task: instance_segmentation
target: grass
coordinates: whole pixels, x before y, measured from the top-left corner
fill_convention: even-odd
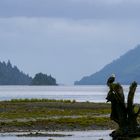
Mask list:
[[[81,118],[66,118],[56,119],[40,120],[42,119],[38,120],[25,122],[11,121],[13,122],[2,122],[1,121],[0,126],[5,127],[3,126],[10,127],[15,127],[19,128],[24,127],[28,127],[28,129],[31,128],[40,128],[52,130],[54,129],[57,130],[57,129],[60,130],[74,130],[76,128],[81,130],[86,129],[90,127],[91,128],[96,126],[96,128],[99,127],[107,127],[109,120],[109,118],[99,117],[100,118],[88,117],[85,117]]]
[[[58,103],[56,100],[52,100],[49,102],[50,101],[46,99],[44,100],[37,100],[36,98],[36,102],[34,99],[30,100],[25,100],[27,99],[21,100],[22,99],[18,100],[17,99],[15,100],[8,101],[2,102],[0,102],[0,119],[8,119],[27,118],[41,118],[39,117],[45,118],[53,116],[86,116],[84,115],[88,116],[104,114],[109,114],[110,112],[110,105],[106,104],[87,103],[70,102],[66,101],[60,101],[59,99]]]
[[[54,109],[44,108],[37,108],[29,109],[19,108],[17,109],[13,109],[8,111],[2,112],[0,114],[0,119],[4,119],[7,118],[5,119],[27,118],[38,118],[42,117],[44,118],[54,116],[52,117],[59,116],[83,116],[87,115],[88,116],[104,114],[107,114],[111,111],[107,109],[100,110],[84,109],[58,109],[52,108]]]
[[[85,129],[93,129],[98,126],[101,129],[105,127],[109,128],[113,126],[114,128],[114,126],[108,117],[98,116],[101,115],[105,115],[110,113],[110,104],[104,103],[96,103],[84,102],[82,103],[74,101],[66,100],[60,100],[38,99],[14,99],[10,101],[1,101],[0,104],[0,125],[4,130],[4,128],[9,129],[9,127],[21,128],[28,129],[26,128],[35,129],[33,128],[39,129],[60,130],[64,130]]]
[[[9,102],[17,103],[18,102],[55,102],[68,103],[74,103],[77,101],[73,100],[62,100],[48,99],[42,99],[32,98],[30,99],[26,98],[24,99],[13,99]]]

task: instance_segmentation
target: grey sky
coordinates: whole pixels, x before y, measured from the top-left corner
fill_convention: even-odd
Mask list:
[[[23,16],[34,17],[55,17],[68,18],[83,19],[92,18],[97,19],[102,18],[100,19],[113,18],[136,18],[140,17],[139,13],[140,11],[140,1],[138,0],[1,0],[0,3],[0,16],[3,17]]]
[[[121,55],[128,50],[133,48],[140,43],[140,27],[139,29],[140,21],[140,0],[67,0],[0,0],[0,60],[5,61],[9,59],[21,69],[32,76],[36,73],[41,71],[45,73],[51,74],[56,77],[58,83],[72,84],[74,80],[78,80],[84,76],[91,74],[97,71],[105,65]]]

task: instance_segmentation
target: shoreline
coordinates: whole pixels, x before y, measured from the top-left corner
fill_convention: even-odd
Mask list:
[[[86,136],[90,136],[91,138],[91,135],[94,139],[96,137],[100,138],[107,137],[109,138],[109,134],[110,134],[112,130],[93,130],[89,131],[65,131],[49,132],[44,131],[46,132],[19,132],[15,133],[17,132],[9,133],[0,133],[0,137],[18,137],[22,138],[22,137],[24,138],[29,137],[27,138],[36,137],[34,138],[38,137],[53,138],[61,138],[61,136],[64,140],[66,138],[64,137],[69,138],[74,138],[76,135],[76,137],[80,135],[81,137],[81,135]],[[102,137],[101,135],[102,133]]]

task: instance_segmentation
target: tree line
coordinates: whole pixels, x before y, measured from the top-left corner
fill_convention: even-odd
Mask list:
[[[11,61],[10,63],[9,59],[7,63],[3,62],[0,62],[0,85],[57,85],[56,81],[55,77],[54,79],[51,75],[44,74],[42,73],[38,73],[33,77],[35,78],[30,77],[29,75],[24,73],[17,68],[17,66],[12,66]]]

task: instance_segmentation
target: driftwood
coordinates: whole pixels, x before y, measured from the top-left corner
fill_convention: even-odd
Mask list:
[[[122,86],[118,83],[112,83],[109,85],[109,89],[110,89],[107,96],[107,102],[111,102],[111,114],[110,116],[111,120],[115,121],[118,125],[119,126],[117,130],[113,131],[110,135],[114,138],[112,139],[115,140],[121,139],[119,140],[126,138],[130,139],[132,137],[140,137],[140,127],[137,121],[137,118],[140,112],[140,107],[135,113],[135,106],[133,102],[135,93],[137,87],[137,83],[135,82],[133,82],[130,86],[127,101],[127,103],[125,103],[125,99]]]

